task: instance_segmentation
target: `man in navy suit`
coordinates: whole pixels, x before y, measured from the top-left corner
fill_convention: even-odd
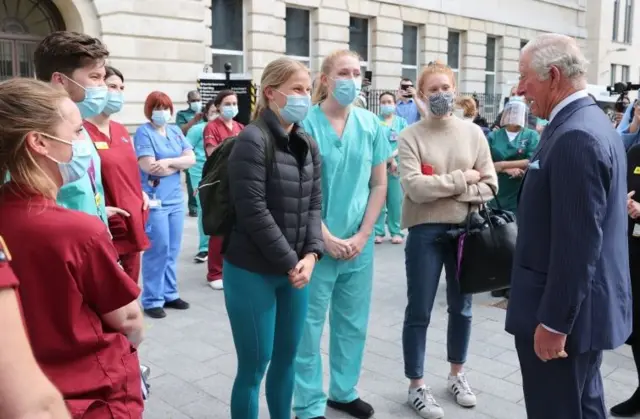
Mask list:
[[[585,89],[587,62],[573,38],[556,34],[545,34],[529,42],[521,51],[519,92],[529,103],[534,114],[549,121],[523,180],[518,206],[519,233],[513,265],[511,294],[507,313],[506,330],[513,335],[520,363],[528,419],[603,419],[607,417],[600,371],[603,351],[623,345],[631,331],[631,302],[627,242],[627,215],[626,158],[623,144],[606,116],[589,97]]]

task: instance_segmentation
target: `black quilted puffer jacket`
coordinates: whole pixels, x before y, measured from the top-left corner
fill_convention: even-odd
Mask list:
[[[225,260],[243,269],[262,274],[286,275],[305,254],[314,253],[321,257],[324,250],[321,223],[321,159],[317,144],[307,133],[297,126],[287,135],[274,112],[267,108],[261,116],[271,134],[271,140],[267,139],[259,127],[250,124],[240,133],[229,157],[228,168],[231,202],[234,206],[236,219],[232,231],[225,244]],[[272,167],[265,167],[268,159]],[[274,147],[269,152],[266,147]]]

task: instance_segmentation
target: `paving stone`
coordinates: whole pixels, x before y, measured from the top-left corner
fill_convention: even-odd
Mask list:
[[[140,346],[140,356],[144,364],[151,367],[151,397],[146,406],[145,419],[228,419],[231,389],[237,366],[232,334],[226,312],[223,292],[212,290],[206,283],[206,264],[194,264],[192,259],[196,252],[196,220],[188,217],[185,224],[185,240],[179,262],[180,293],[182,298],[191,303],[191,309],[181,312],[170,310],[166,319],[146,319],[146,341]],[[446,285],[443,277],[439,286],[427,336],[424,379],[445,411],[447,419],[526,419],[518,360],[512,337],[504,331],[505,310],[489,306],[497,301],[488,295],[474,295],[473,324],[466,368],[469,381],[478,396],[478,405],[471,410],[458,407],[445,386],[450,367],[447,361],[446,336],[448,315],[446,311]],[[406,285],[403,247],[385,243],[376,247],[375,277],[368,339],[358,391],[361,397],[374,405],[377,419],[418,418],[407,404],[407,381],[404,376],[402,353],[402,326],[406,301]],[[627,398],[637,385],[637,376],[629,348],[625,346],[605,354],[601,370],[604,380],[606,403],[610,406]],[[328,322],[322,340],[323,379],[327,388],[329,379],[328,358],[329,338]],[[269,419],[263,383],[260,394],[260,418]],[[328,408],[326,415],[328,419],[344,419],[345,415]]]

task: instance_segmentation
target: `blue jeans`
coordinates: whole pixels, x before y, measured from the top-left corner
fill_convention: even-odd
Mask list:
[[[447,345],[448,361],[455,364],[463,364],[466,360],[471,328],[472,308],[472,296],[468,294],[460,294],[456,275],[456,252],[453,244],[438,242],[438,237],[454,226],[447,224],[423,224],[409,228],[405,251],[408,302],[405,313],[402,339],[405,370],[405,376],[410,379],[418,379],[423,378],[427,329],[429,325],[440,276],[444,265],[447,283],[446,292],[448,311]]]
[[[270,417],[274,419],[290,419],[294,386],[294,363],[298,346],[305,324],[308,304],[309,288],[296,289],[292,287],[286,275],[264,275],[250,272],[225,261],[223,267],[225,300],[238,360],[238,367],[231,395],[231,419],[258,419],[260,386],[268,366],[266,381],[266,396]]]
[[[177,283],[177,260],[180,253],[183,233],[185,205],[181,203],[163,206],[159,208],[152,208],[149,213],[149,217],[146,227],[146,232],[151,242],[151,247],[142,254],[142,268],[143,288],[141,302],[144,309],[163,307],[165,303],[179,298]]]

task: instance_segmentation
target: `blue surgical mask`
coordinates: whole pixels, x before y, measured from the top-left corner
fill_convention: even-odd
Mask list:
[[[189,103],[189,107],[192,111],[197,113],[201,112],[202,108],[202,102],[198,102],[193,102]]]
[[[89,118],[101,114],[107,104],[108,94],[108,89],[106,85],[101,86],[87,87],[83,86],[74,80],[64,75],[63,76],[73,83],[82,88],[85,92],[85,96],[82,102],[76,103],[83,119]]]
[[[390,115],[394,113],[396,109],[396,106],[392,104],[390,104],[385,105],[381,105],[380,110],[382,116],[386,116]]]
[[[309,95],[286,95],[287,99],[285,106],[279,110],[281,118],[286,122],[291,124],[300,122],[305,118],[311,105],[311,100]]]
[[[122,92],[118,91],[109,91],[106,104],[102,112],[107,115],[111,115],[121,111],[124,103],[124,97]]]
[[[333,95],[336,100],[341,106],[345,107],[351,105],[354,101],[361,91],[362,81],[360,78],[347,78],[345,79],[335,79],[335,86],[333,91]]]
[[[158,126],[164,126],[168,124],[171,118],[171,111],[169,110],[153,110],[152,115],[152,122]]]
[[[44,136],[55,141],[70,145],[72,148],[72,156],[70,162],[61,162],[47,155],[48,158],[56,163],[62,178],[64,185],[77,181],[85,175],[88,171],[92,161],[92,149],[93,145],[88,139],[81,139],[73,141],[67,141],[44,133],[40,133]]]
[[[238,113],[238,107],[235,105],[228,105],[222,107],[222,110],[220,114],[224,120],[230,120],[236,117]]]

